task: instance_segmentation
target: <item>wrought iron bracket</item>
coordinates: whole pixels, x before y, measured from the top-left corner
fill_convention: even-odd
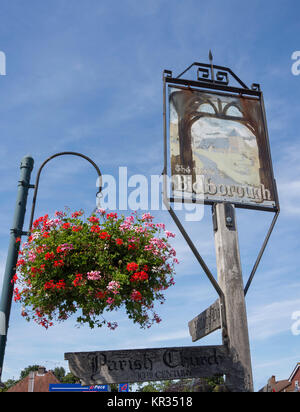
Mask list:
[[[29,236],[30,234],[30,232],[19,230],[15,228],[11,229],[10,228],[10,232],[14,234],[14,235],[18,237],[21,236]]]
[[[226,202],[225,205],[225,223],[227,228],[231,230],[235,230],[236,228],[234,214],[234,210],[232,204]]]
[[[280,212],[281,211],[277,210],[272,220],[271,224],[265,237],[262,245],[258,255],[252,269],[244,290],[244,295],[246,295],[251,284],[258,267],[263,255],[267,245],[270,237],[275,225]],[[227,227],[231,230],[235,230],[235,226],[236,224],[232,212],[232,208],[231,210],[232,205],[228,203],[225,203],[225,222]],[[212,214],[213,230],[216,231],[218,230],[215,208],[216,203],[212,207]]]
[[[34,184],[30,184],[24,181],[25,180],[22,180],[18,181],[19,185],[24,186],[22,187],[26,187],[30,189],[34,189],[35,187],[35,185]]]
[[[210,50],[209,55],[210,63],[206,63],[194,62],[176,77],[173,74],[171,70],[163,70],[163,80],[167,83],[189,86],[202,87],[208,89],[222,90],[224,92],[236,93],[240,95],[246,95],[260,97],[262,94],[259,84],[253,83],[249,88],[230,68],[213,64],[213,57]],[[196,80],[183,79],[182,76],[189,72],[192,68],[196,68]],[[236,83],[236,86],[229,85],[231,79]]]
[[[234,215],[233,205],[227,202],[224,202],[225,208],[225,221],[226,227],[230,229],[231,230],[235,230],[236,227]],[[216,215],[216,211],[215,208],[216,204],[215,202],[212,206],[212,212],[213,230],[216,232],[218,229],[217,219]]]
[[[213,205],[212,208],[212,215],[213,229],[215,233],[218,229],[217,217],[216,214],[215,205]]]
[[[244,289],[244,290],[245,297],[251,284],[258,267],[265,250],[270,237],[275,225],[279,215],[280,211],[278,208],[273,218],[265,238],[253,267],[248,280]]]
[[[74,152],[60,152],[53,155],[44,161],[40,167],[37,173],[36,180],[34,187],[35,188],[33,197],[31,213],[30,221],[29,226],[29,232],[31,229],[33,221],[36,202],[37,194],[39,186],[40,175],[42,170],[47,163],[54,158],[65,155],[72,155],[77,156],[83,158],[93,165],[97,172],[99,180],[99,189],[97,193],[96,192],[96,197],[98,197],[102,190],[102,176],[101,172],[99,168],[94,161],[93,161],[88,157],[80,153]]]

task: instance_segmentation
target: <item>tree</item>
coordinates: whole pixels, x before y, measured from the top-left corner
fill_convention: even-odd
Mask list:
[[[69,384],[80,383],[79,379],[76,377],[70,372],[64,376],[61,381],[61,383],[67,383]]]
[[[170,386],[174,381],[168,380],[166,381],[156,381],[137,383],[137,388],[136,392],[164,392],[168,386]]]
[[[62,367],[56,367],[53,371],[54,374],[58,380],[62,383],[69,383],[67,384],[79,383],[78,378],[76,377],[70,372],[66,374],[66,372],[64,368]]]
[[[0,392],[6,392],[9,388],[13,386],[17,383],[18,383],[18,380],[9,379],[8,381],[7,379],[7,381],[3,383],[3,387],[0,386]]]
[[[64,368],[62,367],[56,367],[53,371],[53,373],[57,379],[61,382],[65,383],[67,382],[63,382],[64,377],[65,379],[66,372]]]
[[[204,378],[190,379],[169,380],[161,381],[157,381],[137,383],[137,387],[136,392],[221,392],[226,391],[224,384],[224,380],[222,376],[218,377],[215,377],[203,379]]]

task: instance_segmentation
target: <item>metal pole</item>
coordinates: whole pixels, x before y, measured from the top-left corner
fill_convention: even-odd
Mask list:
[[[7,334],[14,286],[13,287],[12,279],[16,271],[16,265],[18,258],[18,254],[20,246],[20,242],[15,240],[23,235],[28,233],[23,232],[23,228],[28,192],[29,188],[35,187],[30,184],[30,178],[34,163],[33,157],[26,156],[21,160],[20,171],[20,179],[18,183],[18,190],[14,217],[13,222],[13,226],[11,230],[10,239],[3,282],[1,299],[0,302],[0,380],[1,380],[4,356],[7,338]]]
[[[214,221],[215,243],[219,286],[221,287],[225,297],[225,302],[227,326],[228,340],[229,349],[233,357],[233,361],[236,367],[231,374],[226,374],[226,384],[231,391],[244,392],[253,392],[253,382],[247,318],[242,274],[237,231],[234,206],[229,203],[220,203],[214,205],[215,223]]]

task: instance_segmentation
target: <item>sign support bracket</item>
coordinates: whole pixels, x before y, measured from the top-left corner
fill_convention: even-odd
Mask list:
[[[279,208],[275,214],[272,221],[266,236],[263,243],[251,272],[251,273],[244,289],[244,293],[246,297],[246,295],[251,284],[257,269],[262,257],[270,237],[280,212]]]

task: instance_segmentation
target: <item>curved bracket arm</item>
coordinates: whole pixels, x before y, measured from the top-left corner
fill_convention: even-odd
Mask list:
[[[54,158],[59,156],[68,155],[73,155],[81,157],[85,159],[91,163],[93,165],[97,172],[99,177],[99,189],[97,193],[96,194],[96,198],[100,192],[101,194],[102,188],[102,175],[100,170],[98,166],[88,157],[80,153],[74,152],[61,152],[53,155],[44,161],[43,163],[40,167],[37,174],[35,184],[35,188],[33,198],[29,228],[29,233],[30,231],[32,226],[34,215],[35,208],[38,189],[39,185],[40,175],[42,170],[47,163]]]
[[[244,294],[246,297],[246,295],[251,284],[257,269],[270,237],[278,217],[281,210],[277,210],[274,216],[268,231],[258,255],[255,263],[251,272],[250,276],[244,289]]]

